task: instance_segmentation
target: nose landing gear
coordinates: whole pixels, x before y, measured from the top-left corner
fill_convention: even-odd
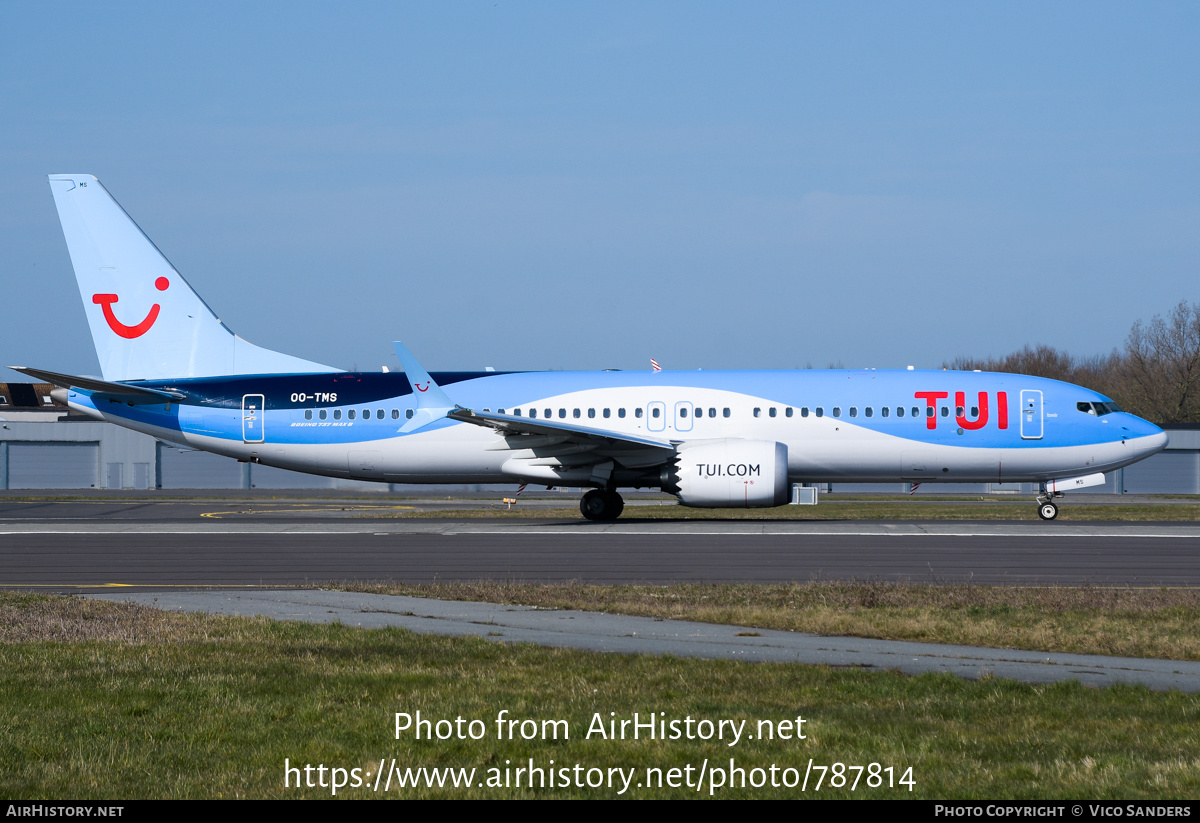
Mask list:
[[[623,499],[618,492],[596,489],[592,489],[585,494],[581,500],[580,505],[581,514],[587,519],[593,521],[608,521],[615,520],[622,513],[624,505]]]
[[[1063,496],[1063,492],[1049,492],[1045,483],[1041,483],[1040,492],[1036,499],[1039,505],[1038,510],[1039,517],[1045,521],[1055,520],[1058,515],[1058,506],[1052,501]]]

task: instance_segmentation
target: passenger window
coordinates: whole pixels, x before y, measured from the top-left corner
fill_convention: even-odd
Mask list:
[[[896,413],[897,417],[905,417],[905,411],[904,407],[896,407]]]
[[[608,408],[604,408],[602,412],[603,419],[604,418],[610,418],[610,409]]]
[[[378,409],[375,417],[379,420],[385,419],[385,409]]]
[[[327,409],[321,409],[318,413],[319,419],[323,420],[327,419]]]
[[[963,406],[956,406],[956,416],[961,417],[965,416],[965,410]]]
[[[574,409],[573,410],[573,418],[578,419],[581,417],[581,413],[580,409],[576,408]]]
[[[594,419],[596,415],[595,410],[594,408],[589,408],[588,411],[588,416],[590,419]]]
[[[551,418],[552,416],[552,409],[548,408],[547,408],[543,410],[545,411],[543,416],[547,419]]]
[[[412,420],[414,416],[414,410],[410,408],[405,411],[406,419]]]
[[[641,418],[643,413],[643,411],[640,407],[636,409],[635,408],[634,416],[635,414],[635,418]]]
[[[717,416],[717,412],[715,407],[710,407],[709,410],[709,415],[707,415],[711,418],[715,418]]]
[[[864,411],[865,417],[870,418],[873,416],[873,407],[866,407]]]
[[[348,419],[353,420],[356,418],[356,411],[353,409],[349,409],[347,413]]]
[[[398,409],[394,408],[391,411],[391,415],[392,419],[399,419],[400,415]]]
[[[728,418],[730,417],[731,411],[730,413],[730,408],[726,407],[723,410],[723,417]]]
[[[528,414],[530,418],[537,418],[537,410],[534,408],[530,408]]]
[[[658,407],[654,407],[651,411],[652,418],[658,419],[660,415],[660,410]]]
[[[930,418],[935,417],[935,409],[931,406],[926,406],[926,416]]]
[[[626,414],[626,411],[623,407],[618,409],[618,417],[621,418],[625,418]]]
[[[313,414],[311,409],[307,409],[306,411],[305,409],[305,418],[306,420],[310,420],[313,418]]]
[[[815,416],[819,418],[823,417],[824,413],[823,407],[816,407],[815,412]]]
[[[949,413],[949,407],[944,405],[941,409],[941,417],[948,417]]]
[[[679,414],[681,418],[686,418],[688,415],[688,409],[685,407],[681,407],[679,410]]]
[[[757,418],[761,416],[761,408],[757,407],[753,409],[753,417]]]
[[[840,418],[841,412],[841,407],[834,407],[832,413],[834,418]]]
[[[856,418],[858,412],[857,407],[850,407],[849,412],[849,417]]]
[[[889,413],[890,409],[886,406],[881,408],[881,416],[885,418],[889,417]]]
[[[979,409],[976,405],[975,407],[971,407],[971,416],[976,419],[979,415]]]
[[[768,413],[769,417],[773,418],[777,416],[777,409],[774,407],[770,407]]]
[[[342,413],[340,409],[335,409],[333,413],[333,420],[340,420]]]
[[[362,412],[362,418],[365,420],[369,420],[371,417],[371,411],[368,409],[363,409]]]
[[[789,418],[793,417],[793,408],[788,406],[785,410],[785,416]]]
[[[558,415],[560,419],[565,419],[566,415],[566,409],[564,408],[560,408],[559,411],[559,415]]]
[[[809,411],[807,407],[802,407],[800,412],[802,418],[807,418],[809,415]]]

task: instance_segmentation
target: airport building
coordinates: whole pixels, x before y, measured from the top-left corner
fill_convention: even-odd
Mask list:
[[[339,489],[387,493],[387,484],[329,478],[236,461],[216,454],[182,448],[134,431],[72,413],[50,397],[51,384],[0,383],[0,489],[295,489]]]
[[[0,383],[0,489],[335,489],[378,492],[408,488],[364,481],[334,479],[248,463],[159,441],[152,437],[70,412],[52,399],[50,383]],[[1106,483],[1074,493],[1200,494],[1200,425],[1168,425],[1170,442],[1165,450],[1141,462],[1106,475]],[[926,484],[921,491],[957,493],[1034,493],[1033,484],[938,484]],[[827,491],[900,493],[908,490],[906,483],[820,485]]]

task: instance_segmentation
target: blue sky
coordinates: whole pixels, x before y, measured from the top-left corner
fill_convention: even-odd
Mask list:
[[[1200,5],[1180,3],[500,3],[0,3],[0,260],[4,270],[0,362],[89,374],[98,369],[45,175],[54,172],[94,173],[229,325],[252,342],[343,368],[398,367],[389,341],[403,338],[429,369],[646,368],[652,355],[668,368],[747,368],[936,366],[958,355],[996,355],[1043,342],[1086,356],[1119,347],[1132,324],[1200,294]]]

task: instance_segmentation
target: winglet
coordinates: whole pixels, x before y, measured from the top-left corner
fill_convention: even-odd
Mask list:
[[[415,430],[445,417],[446,413],[456,408],[454,404],[402,342],[394,341],[393,345],[404,369],[406,375],[413,388],[413,395],[415,403],[414,416],[398,430],[403,433]]]

